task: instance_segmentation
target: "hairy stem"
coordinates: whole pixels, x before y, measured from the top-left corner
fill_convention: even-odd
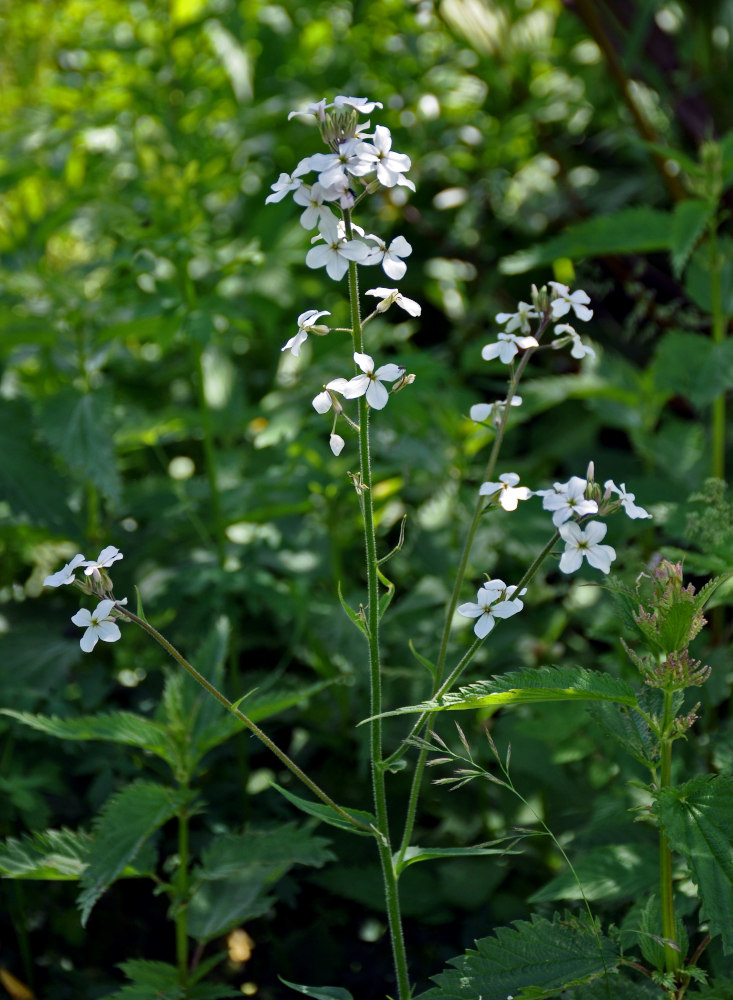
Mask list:
[[[662,932],[664,940],[665,967],[667,972],[675,972],[681,967],[680,952],[677,946],[672,873],[672,860],[670,846],[661,827],[659,833],[660,857],[660,892],[662,923]],[[671,765],[672,743],[669,734],[672,722],[672,693],[664,692],[664,700],[659,787],[662,789],[671,786]]]
[[[178,867],[175,890],[175,915],[176,957],[179,981],[185,987],[188,981],[188,960],[189,956],[188,939],[188,918],[189,870],[190,855],[189,850],[189,824],[188,805],[186,802],[178,812]]]

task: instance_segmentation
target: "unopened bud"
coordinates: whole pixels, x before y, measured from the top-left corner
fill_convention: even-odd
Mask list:
[[[308,332],[320,336],[324,336],[330,332],[330,327],[322,324],[318,324],[307,328]]]
[[[398,392],[415,381],[416,376],[412,373],[404,373],[394,384],[391,391],[394,393]]]

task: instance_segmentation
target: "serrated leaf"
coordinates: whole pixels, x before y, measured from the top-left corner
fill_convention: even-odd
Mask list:
[[[352,824],[329,807],[323,804],[304,799],[283,788],[273,781],[271,786],[303,812],[331,825],[353,833],[368,836],[374,836],[372,832]],[[369,813],[364,811],[344,808],[344,812],[353,817],[361,823],[376,826],[376,819]]]
[[[594,982],[576,987],[570,990],[563,1000],[652,1000],[659,1000],[662,996],[658,986],[639,980],[633,981],[624,977],[630,973],[620,970],[606,977],[602,977]]]
[[[679,278],[698,240],[704,231],[707,223],[711,216],[715,207],[712,203],[698,199],[687,199],[676,204],[674,208],[671,255],[673,269],[675,276]]]
[[[709,921],[711,935],[721,934],[723,949],[726,954],[733,952],[733,777],[704,775],[676,787],[662,789],[657,797],[656,808],[661,824],[672,848],[682,854],[687,859],[693,879],[697,885],[702,902],[702,913]]]
[[[494,855],[503,855],[518,854],[522,852],[512,850],[507,847],[495,847],[487,845],[477,845],[472,847],[438,848],[422,848],[414,846],[408,848],[401,863],[395,865],[395,869],[398,875],[409,866],[418,862],[428,860],[438,860],[451,857],[470,857]]]
[[[353,1000],[352,996],[348,990],[338,987],[314,987],[301,985],[292,983],[279,976],[281,982],[288,987],[307,996],[314,998],[314,1000]]]
[[[692,602],[678,601],[659,612],[657,626],[657,633],[663,651],[668,654],[687,647],[690,641],[690,628],[697,609]]]
[[[531,922],[519,921],[508,927],[500,928],[494,936],[476,941],[476,949],[450,961],[454,968],[432,977],[437,986],[420,995],[417,1000],[475,1000],[479,995],[484,1000],[505,1000],[508,995],[517,996],[520,990],[534,988],[536,996],[553,996],[560,990],[605,974],[617,965],[618,955],[615,945],[584,918],[555,915],[553,922],[534,916]]]
[[[142,960],[131,960],[120,964],[119,967],[132,982],[105,998],[105,1000],[150,1000],[154,997],[158,1000],[182,1000],[186,995],[186,989],[180,984],[178,970],[168,963]]]
[[[569,258],[574,261],[584,258],[619,254],[644,253],[668,250],[673,245],[673,214],[647,208],[630,208],[608,215],[598,216],[566,228],[562,234],[544,243],[502,258],[499,263],[500,272],[506,274],[519,274],[547,265],[560,258]]]
[[[693,253],[685,274],[684,286],[687,294],[704,312],[711,313],[713,305],[712,294],[710,248],[704,245],[697,248]],[[733,315],[733,239],[726,235],[719,235],[717,242],[717,254],[720,265],[720,291],[722,311],[727,316]]]
[[[37,832],[24,836],[21,840],[10,839],[0,845],[0,873],[2,877],[45,880],[78,880],[85,869],[93,840],[88,834],[62,829]]]
[[[152,834],[175,815],[177,811],[187,800],[187,793],[144,781],[135,781],[109,800],[94,823],[94,842],[87,860],[88,866],[82,876],[81,882],[83,889],[78,901],[82,912],[82,924],[85,925],[91,911],[96,902],[127,865],[131,864]]]
[[[260,867],[264,869],[278,867],[288,868],[295,864],[302,864],[318,867],[335,858],[325,839],[314,835],[295,823],[287,823],[281,826],[248,830],[241,834],[217,836],[202,853],[202,870],[197,872],[197,877],[206,880],[224,879],[245,869]]]
[[[589,712],[601,729],[614,738],[624,750],[645,767],[654,766],[658,759],[658,744],[642,715],[637,711],[608,703],[589,706]]]
[[[363,616],[350,607],[345,600],[342,593],[340,581],[337,588],[339,601],[344,611],[352,622],[364,635],[368,637],[369,633],[368,627],[366,621]]]
[[[604,900],[613,901],[634,898],[645,894],[658,884],[658,849],[656,845],[628,844],[606,844],[590,851],[584,856],[573,860],[573,871],[564,871],[528,899],[531,903],[567,900]]]
[[[473,683],[441,698],[383,713],[386,716],[427,712],[463,710],[506,705],[563,701],[609,701],[634,707],[637,702],[633,688],[625,682],[609,675],[579,667],[543,667],[535,670],[512,672]]]
[[[694,603],[696,610],[701,611],[705,608],[717,589],[726,582],[733,577],[733,570],[723,573],[709,580],[699,591],[695,596]]]
[[[716,344],[709,338],[700,334],[671,329],[661,340],[650,369],[656,387],[670,395],[679,395],[687,399],[698,409],[708,405],[723,392],[733,385],[733,351],[728,342]]]
[[[33,729],[57,738],[82,741],[95,740],[119,743],[140,747],[168,761],[171,751],[165,729],[159,724],[135,713],[123,712],[65,718],[45,716],[5,709],[0,709],[0,714],[8,716]]]
[[[245,872],[231,876],[225,881],[205,882],[199,886],[191,898],[188,909],[188,933],[197,941],[205,943],[243,923],[265,915],[274,904],[275,899],[267,894],[268,883],[266,870],[253,867]]]

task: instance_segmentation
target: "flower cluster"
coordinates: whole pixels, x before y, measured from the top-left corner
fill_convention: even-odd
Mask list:
[[[389,242],[378,235],[368,233],[351,221],[351,212],[362,198],[380,188],[406,187],[414,191],[414,183],[405,176],[411,165],[410,157],[392,150],[392,138],[388,128],[379,124],[369,133],[370,122],[360,122],[359,114],[369,114],[383,104],[363,98],[337,96],[331,104],[323,100],[309,104],[303,111],[291,111],[288,117],[302,115],[315,117],[328,152],[312,154],[301,160],[291,174],[281,173],[265,203],[280,202],[288,193],[303,210],[299,220],[306,230],[317,230],[304,260],[310,269],[323,267],[330,278],[340,282],[352,263],[361,266],[380,265],[391,281],[398,281],[407,273],[405,260],[412,252],[412,246],[400,234]],[[344,448],[344,440],[336,431],[336,422],[341,414],[352,427],[358,426],[345,415],[336,394],[350,400],[364,395],[371,409],[384,409],[390,394],[384,383],[395,383],[390,392],[396,392],[415,379],[400,366],[390,363],[377,367],[355,340],[354,362],[360,373],[351,378],[334,378],[313,398],[313,407],[321,414],[333,409],[334,419],[329,445],[336,456]],[[327,335],[331,328],[317,321],[331,314],[325,310],[309,309],[299,315],[297,331],[282,348],[297,357],[309,334]],[[412,316],[420,316],[421,305],[401,294],[397,288],[379,286],[365,292],[378,299],[375,309],[360,326],[395,303]]]
[[[96,560],[87,560],[83,554],[78,553],[60,570],[44,578],[44,586],[57,587],[74,584],[85,593],[101,599],[93,612],[83,607],[70,619],[74,624],[85,630],[80,640],[80,647],[85,652],[91,652],[99,640],[106,642],[115,642],[122,636],[115,619],[122,616],[118,606],[127,604],[127,599],[117,600],[112,593],[112,583],[106,570],[123,557],[122,553],[114,546],[107,546],[100,553]],[[83,578],[77,579],[76,570],[83,567]]]

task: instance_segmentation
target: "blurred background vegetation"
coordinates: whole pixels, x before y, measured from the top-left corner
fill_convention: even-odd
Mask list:
[[[118,595],[141,591],[148,617],[182,649],[194,651],[224,615],[232,625],[225,688],[232,699],[255,687],[284,694],[323,682],[323,690],[267,722],[268,729],[324,787],[354,807],[366,806],[365,735],[353,725],[368,713],[363,642],[336,604],[337,582],[354,606],[362,599],[360,518],[346,471],[354,466],[354,441],[335,459],[310,400],[326,380],[342,372],[349,347],[338,335],[308,340],[299,360],[280,350],[305,308],[330,309],[335,326],[348,322],[344,289],[303,265],[308,238],[290,201],[264,206],[271,182],[320,146],[316,130],[287,112],[338,93],[383,101],[371,122],[390,126],[395,149],[411,155],[416,195],[399,188],[376,195],[359,221],[386,238],[402,233],[414,247],[401,291],[424,305],[420,321],[392,314],[369,327],[369,351],[404,363],[418,378],[375,425],[376,503],[385,552],[408,514],[405,546],[389,566],[398,592],[384,630],[388,704],[425,698],[427,675],[405,657],[407,639],[429,656],[490,435],[466,417],[471,404],[504,396],[503,368],[480,360],[480,348],[497,332],[493,317],[529,297],[529,285],[555,278],[589,291],[596,314],[588,330],[598,354],[581,367],[563,351],[536,357],[502,462],[535,489],[583,472],[594,459],[598,478],[624,482],[655,515],[654,523],[614,520],[608,530],[620,573],[632,581],[660,547],[687,549],[689,570],[701,576],[730,565],[733,542],[725,493],[703,485],[714,471],[709,415],[733,383],[733,354],[713,331],[733,313],[733,242],[729,237],[733,2],[497,0],[169,0],[10,0],[0,13],[0,704],[60,716],[123,708],[151,714],[159,699],[167,666],[160,651],[128,626],[120,644],[81,654],[68,591],[41,592],[42,579],[79,550],[91,558],[107,543],[125,552],[113,575]],[[372,844],[328,830],[340,862],[278,883],[278,906],[246,928],[256,945],[247,965],[228,964],[230,981],[266,998],[283,995],[276,974],[297,982],[340,983],[366,999],[383,995],[390,960]],[[5,881],[0,888],[0,964],[48,1000],[103,996],[122,981],[114,965],[129,957],[171,960],[173,941],[163,902],[136,879],[116,884],[81,931],[73,884]],[[645,831],[626,818],[626,780],[637,776],[582,711],[563,706],[507,712],[491,722],[499,746],[512,742],[514,781],[576,853],[623,842],[644,855]],[[552,892],[529,903],[562,865],[551,844],[537,838],[511,866],[477,859],[415,867],[405,877],[406,932],[418,984],[498,924],[556,904]],[[151,764],[123,748],[58,742],[0,720],[0,830],[5,838],[48,827],[85,827],[112,792]],[[616,641],[621,626],[610,597],[549,567],[528,596],[529,613],[506,623],[476,661],[474,675],[565,660],[632,676]],[[242,734],[209,756],[201,787],[201,834],[294,818],[268,781],[288,782],[268,753]],[[494,788],[472,784],[464,792],[426,791],[419,840],[446,845],[487,840],[531,818]],[[547,539],[547,519],[536,507],[485,521],[469,576],[518,577]],[[728,630],[722,610],[716,620],[700,740],[686,749],[688,766],[730,768]],[[596,904],[611,916],[647,888],[631,879]],[[487,720],[465,722],[476,743]],[[408,779],[395,775],[392,793],[399,801]],[[705,203],[691,221],[679,205]]]

